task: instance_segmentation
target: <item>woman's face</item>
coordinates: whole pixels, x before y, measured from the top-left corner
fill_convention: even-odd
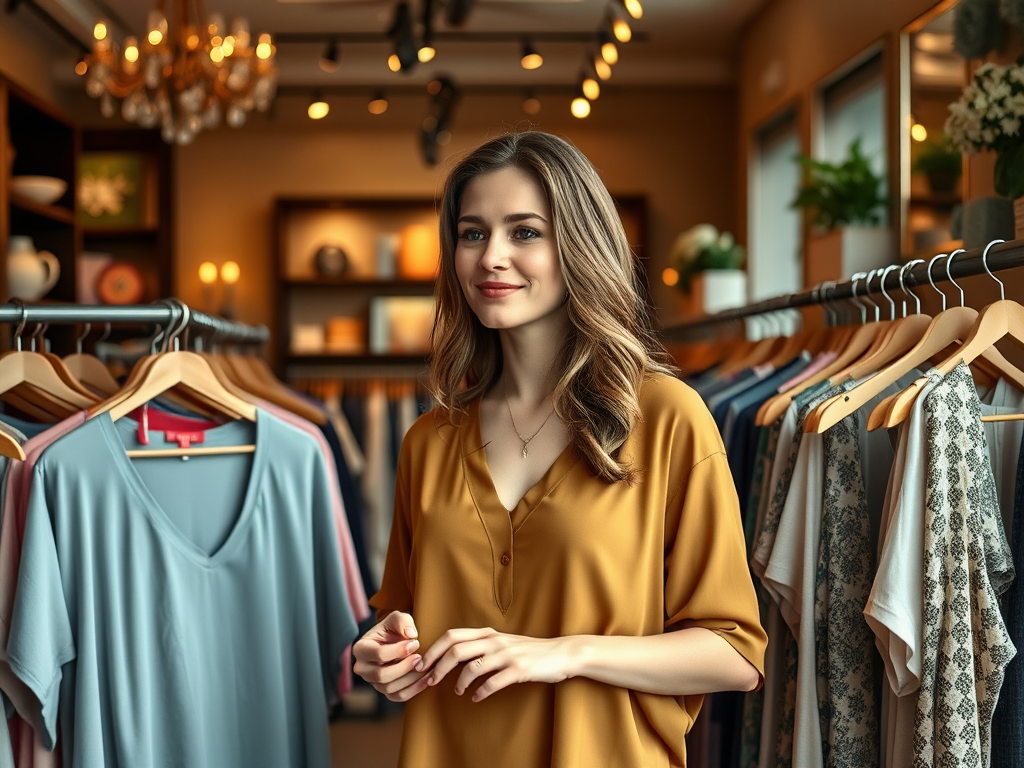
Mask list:
[[[477,176],[468,183],[463,192],[459,216],[455,260],[456,273],[468,303],[485,327],[501,330],[525,326],[551,316],[562,307],[566,296],[566,287],[559,264],[558,251],[549,203],[542,187],[532,174],[515,167],[510,167]]]

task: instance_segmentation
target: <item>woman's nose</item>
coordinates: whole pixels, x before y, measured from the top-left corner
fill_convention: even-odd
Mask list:
[[[480,266],[487,272],[507,270],[510,265],[507,245],[500,237],[491,237],[489,240],[480,260]]]

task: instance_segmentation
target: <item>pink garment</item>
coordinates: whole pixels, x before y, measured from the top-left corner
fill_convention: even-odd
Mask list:
[[[370,615],[369,606],[362,583],[355,550],[347,520],[339,483],[336,464],[329,445],[318,427],[307,420],[270,402],[254,398],[254,403],[269,413],[313,436],[320,447],[327,464],[335,523],[350,608],[357,622],[362,622]],[[339,697],[352,689],[351,659],[351,647],[347,647],[342,653],[341,670],[337,686]]]
[[[833,362],[838,356],[837,352],[828,351],[821,353],[811,361],[807,368],[802,371],[779,387],[777,391],[781,394],[788,391],[799,384],[817,373]]]

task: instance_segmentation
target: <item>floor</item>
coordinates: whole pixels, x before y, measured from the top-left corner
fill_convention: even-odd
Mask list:
[[[330,733],[333,762],[333,768],[397,768],[402,726],[402,715],[400,711],[391,713],[380,719],[363,718],[340,719],[331,723]]]

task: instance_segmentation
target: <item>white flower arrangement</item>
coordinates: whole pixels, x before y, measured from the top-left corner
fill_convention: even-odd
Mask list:
[[[712,225],[704,223],[695,226],[678,236],[672,247],[670,259],[679,273],[678,289],[689,294],[691,279],[696,273],[711,269],[738,269],[742,267],[745,255],[744,249],[736,243],[733,235],[728,232],[721,232]]]
[[[964,155],[972,155],[989,149],[1000,155],[996,171],[996,190],[1002,196],[1014,198],[1024,195],[1024,85],[1024,60],[1019,59],[1016,63],[1007,66],[985,63],[975,71],[972,82],[967,85],[958,101],[950,105],[945,130],[951,141]]]

